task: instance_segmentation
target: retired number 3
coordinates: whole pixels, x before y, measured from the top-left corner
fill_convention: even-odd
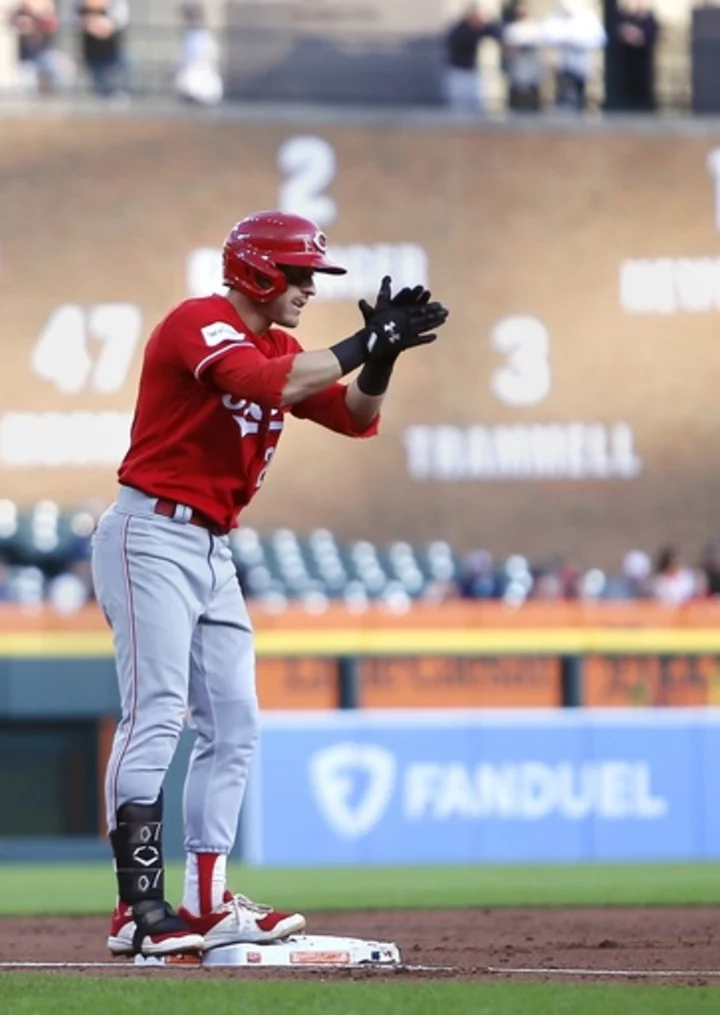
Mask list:
[[[491,337],[492,346],[505,357],[505,363],[493,372],[491,379],[491,388],[495,397],[504,404],[512,406],[527,406],[539,404],[550,394],[552,379],[549,357],[550,351],[550,341],[547,329],[542,321],[532,316],[517,315],[504,318],[495,325]]]

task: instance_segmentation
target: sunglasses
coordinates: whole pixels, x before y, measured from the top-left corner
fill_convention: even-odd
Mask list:
[[[289,285],[299,287],[307,286],[313,282],[314,273],[313,269],[297,266],[279,266]]]

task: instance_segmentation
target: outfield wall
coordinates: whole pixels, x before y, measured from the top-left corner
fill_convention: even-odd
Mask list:
[[[720,818],[715,793],[720,779],[720,708],[682,708],[419,710],[346,710],[266,712],[235,855],[259,865],[403,863],[636,861],[720,859]],[[102,776],[115,716],[96,719],[76,706],[53,718],[27,715],[0,720],[0,774],[5,800],[0,822],[0,860],[110,857],[103,835]],[[182,856],[181,794],[193,734],[184,732],[166,782],[166,852],[169,859]]]
[[[720,477],[716,384],[720,295],[720,130],[696,125],[536,126],[528,128],[460,122],[447,115],[384,122],[350,114],[314,118],[296,110],[292,120],[111,117],[0,119],[1,336],[0,455],[4,495],[22,503],[50,497],[66,504],[115,493],[115,467],[124,453],[146,335],[171,304],[219,287],[219,246],[234,219],[259,208],[280,207],[309,216],[327,230],[334,253],[350,270],[345,278],[321,279],[318,299],[305,314],[297,336],[309,348],[323,347],[358,328],[357,298],[371,297],[386,270],[397,283],[426,281],[452,312],[437,344],[402,358],[378,439],[355,444],[291,419],[262,495],[245,515],[246,522],[266,531],[288,524],[302,533],[322,524],[345,540],[448,539],[460,551],[489,546],[499,556],[519,551],[534,559],[559,552],[580,566],[616,567],[629,546],[656,547],[671,539],[691,554],[716,532]]]
[[[265,617],[256,611],[259,692],[265,730],[254,776],[264,810],[247,809],[247,834],[236,848],[259,862],[283,862],[273,832],[287,802],[306,801],[294,820],[309,824],[294,861],[311,863],[316,846],[368,862],[377,857],[400,857],[409,844],[436,849],[436,830],[452,828],[451,841],[470,858],[514,857],[513,835],[501,830],[523,828],[516,840],[537,860],[551,857],[542,829],[551,827],[553,844],[589,858],[627,849],[632,837],[654,857],[662,846],[674,856],[700,857],[716,850],[709,805],[697,787],[710,798],[715,771],[711,729],[720,695],[720,640],[714,603],[672,611],[640,604],[612,607],[536,604],[514,611],[471,603],[398,617],[375,611],[354,620],[313,616]],[[6,629],[0,635],[0,775],[4,804],[0,817],[0,859],[106,856],[102,783],[118,713],[118,698],[109,633],[97,610],[69,618],[7,609],[0,614]],[[372,779],[373,763],[409,785],[428,794],[447,796],[449,811],[432,818],[437,801],[428,796],[422,812],[406,819],[401,788],[393,788],[400,816],[393,826],[388,796],[373,835],[333,833],[328,808],[335,804],[353,823]],[[168,857],[182,855],[180,797],[192,737],[184,734],[166,784]],[[665,756],[679,759],[678,776],[692,788],[694,813],[688,834],[676,813],[684,798],[675,783],[657,793],[655,767]],[[617,820],[618,794],[632,797],[645,818]],[[672,810],[671,835],[649,803],[661,796]],[[404,730],[376,743],[369,731],[381,715],[385,730]],[[707,754],[689,756],[682,745],[698,731],[697,744],[708,744]],[[614,722],[641,733],[623,739],[607,732]],[[564,730],[564,754],[552,755],[557,729]],[[310,761],[330,747],[334,767]],[[602,737],[593,724],[607,716]]]

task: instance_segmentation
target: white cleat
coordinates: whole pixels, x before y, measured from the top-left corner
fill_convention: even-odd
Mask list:
[[[266,943],[283,940],[302,931],[306,925],[305,917],[298,913],[289,913],[275,910],[271,907],[253,902],[244,896],[226,891],[223,903],[213,912],[200,916],[193,914],[183,907],[179,907],[178,914],[185,924],[204,938],[206,950],[217,947],[240,943]]]

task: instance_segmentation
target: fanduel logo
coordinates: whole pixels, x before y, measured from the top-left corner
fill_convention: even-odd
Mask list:
[[[377,745],[349,742],[343,742],[313,753],[309,765],[311,786],[323,816],[338,834],[348,839],[358,838],[368,833],[380,821],[388,806],[396,781],[396,760],[391,752]]]
[[[374,744],[343,742],[314,753],[310,761],[310,781],[322,814],[334,831],[348,839],[360,838],[374,829],[386,813],[392,796],[396,795],[396,816],[407,822],[484,821],[517,820],[531,822],[552,818],[574,823],[592,818],[602,821],[633,820],[652,822],[668,817],[671,801],[653,788],[651,767],[644,761],[614,759],[580,763],[527,761],[468,764],[460,762],[412,762],[399,766],[393,752]]]

